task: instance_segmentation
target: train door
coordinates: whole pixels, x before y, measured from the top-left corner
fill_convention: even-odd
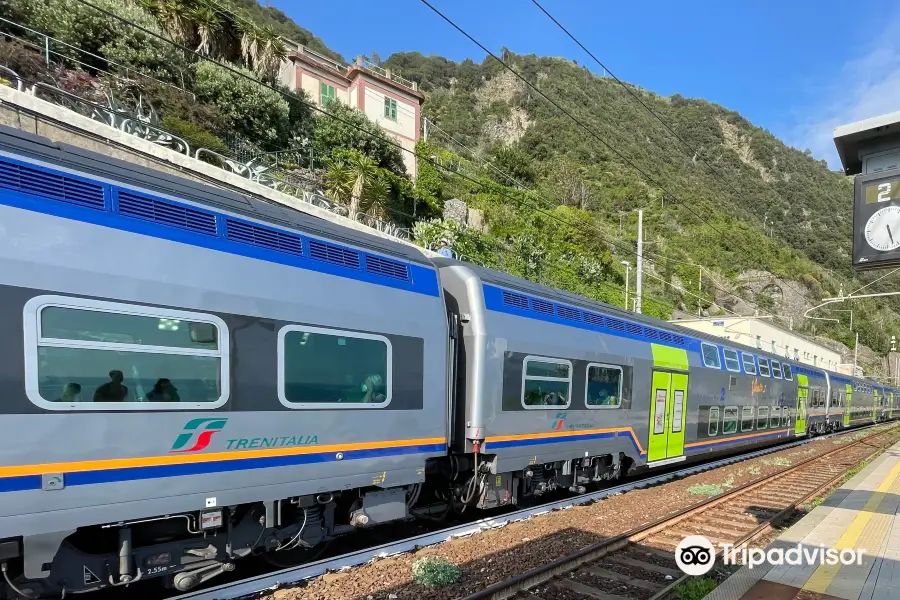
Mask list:
[[[844,403],[843,412],[843,424],[846,428],[850,423],[851,413],[851,407],[853,390],[853,386],[850,384],[846,384],[846,399]]]
[[[893,417],[893,413],[894,401],[895,391],[890,391],[889,396],[890,404],[888,410],[888,419],[892,419]]]
[[[872,418],[873,422],[878,420],[877,419],[879,407],[879,394],[877,389],[873,388],[873,401]]]
[[[660,371],[653,371],[652,380],[650,422],[648,448],[648,462],[651,466],[658,461],[675,462],[683,458],[688,384],[688,374]]]
[[[806,429],[808,399],[809,393],[807,376],[803,375],[798,375],[798,394],[796,407],[795,434],[799,435],[805,433]]]

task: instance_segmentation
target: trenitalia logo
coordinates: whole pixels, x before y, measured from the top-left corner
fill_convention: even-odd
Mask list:
[[[557,419],[552,430],[557,431],[561,430],[564,424],[567,414],[566,412],[557,413],[555,418]]]
[[[227,422],[226,418],[201,418],[191,420],[183,426],[184,431],[178,436],[169,453],[182,453],[202,451],[208,447],[214,434],[222,430]],[[196,437],[196,441],[192,446],[185,448]]]

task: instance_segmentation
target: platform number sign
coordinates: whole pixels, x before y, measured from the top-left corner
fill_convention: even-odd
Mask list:
[[[855,184],[853,266],[858,270],[890,267],[900,265],[900,175],[894,174],[877,173],[857,176]]]

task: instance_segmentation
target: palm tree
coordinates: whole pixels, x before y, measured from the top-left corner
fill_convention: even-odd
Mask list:
[[[191,18],[194,11],[194,2],[191,0],[160,0],[157,4],[162,24],[170,36],[174,41],[182,44],[186,43],[193,37],[194,27]]]
[[[223,30],[223,24],[221,19],[213,9],[207,6],[199,6],[192,11],[191,16],[192,20],[197,32],[198,44],[196,51],[204,55],[210,55],[216,52],[218,44],[218,37]]]
[[[273,31],[266,29],[261,32],[260,48],[258,58],[258,63],[253,66],[262,79],[275,79],[282,61],[287,57],[287,50],[282,40]]]
[[[349,205],[349,217],[355,220],[361,212],[373,216],[383,215],[390,185],[381,177],[380,169],[372,159],[356,151],[348,151],[342,160],[327,160],[327,170],[325,176],[325,182],[328,188],[327,193],[332,200]]]
[[[241,39],[240,41],[242,58],[248,67],[257,64],[259,59],[261,36],[258,28],[247,22],[241,22]]]

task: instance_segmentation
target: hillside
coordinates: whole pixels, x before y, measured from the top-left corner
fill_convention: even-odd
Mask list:
[[[802,331],[821,334],[853,346],[848,313],[818,313],[844,322],[802,320],[803,312],[822,298],[859,287],[850,266],[852,180],[780,140],[732,111],[703,100],[660,96],[633,86],[629,88],[682,139],[677,139],[615,80],[598,77],[578,65],[562,59],[515,55],[505,50],[504,59],[537,88],[598,135],[606,145],[489,57],[480,65],[469,61],[460,64],[415,53],[394,54],[385,63],[421,85],[428,95],[423,114],[439,125],[430,141],[481,164],[488,161],[554,204],[585,209],[616,254],[609,266],[618,270],[619,259],[633,259],[637,208],[643,207],[651,273],[673,284],[650,280],[650,294],[696,315],[698,299],[673,288],[681,285],[708,300],[700,302],[704,314],[721,314],[722,307],[746,314],[774,311]],[[881,353],[888,351],[890,325],[896,322],[896,301],[858,302],[851,307],[862,339]],[[673,261],[704,265],[715,279],[697,292],[697,267]],[[725,292],[741,295],[743,303]]]
[[[422,112],[429,121],[428,136],[417,148],[420,159],[416,182],[407,177],[399,152],[365,116],[337,103],[326,108],[331,115],[314,115],[303,92],[261,87],[253,78],[274,84],[283,50],[277,36],[286,36],[339,60],[326,43],[273,7],[261,7],[253,0],[220,0],[213,11],[207,0],[160,4],[146,0],[95,0],[103,9],[120,12],[144,28],[137,31],[74,0],[0,1],[1,14],[91,53],[90,64],[59,59],[49,71],[31,48],[0,40],[8,65],[27,77],[50,80],[70,91],[104,102],[105,90],[127,91],[106,72],[126,65],[153,75],[155,79],[128,83],[128,93],[154,103],[163,126],[195,145],[248,157],[278,150],[287,171],[320,182],[332,202],[413,230],[423,246],[447,236],[463,258],[612,304],[622,306],[626,259],[634,266],[638,208],[644,209],[645,263],[644,313],[658,316],[774,313],[779,324],[853,346],[856,331],[861,342],[883,357],[900,322],[900,300],[859,301],[834,307],[854,310],[852,331],[849,312],[816,312],[833,321],[802,318],[805,311],[825,298],[863,286],[850,269],[851,181],[728,109],[703,100],[661,95],[596,75],[572,61],[503,52],[503,57],[539,94],[491,58],[460,63],[416,53],[393,54],[383,64],[418,83],[427,96]],[[180,40],[240,69],[243,76],[176,50],[169,40]],[[469,228],[441,218],[451,209],[466,215],[463,204],[481,212]],[[889,290],[890,279],[870,286],[867,291]],[[675,131],[676,139],[642,103]],[[361,196],[351,199],[361,180]]]

